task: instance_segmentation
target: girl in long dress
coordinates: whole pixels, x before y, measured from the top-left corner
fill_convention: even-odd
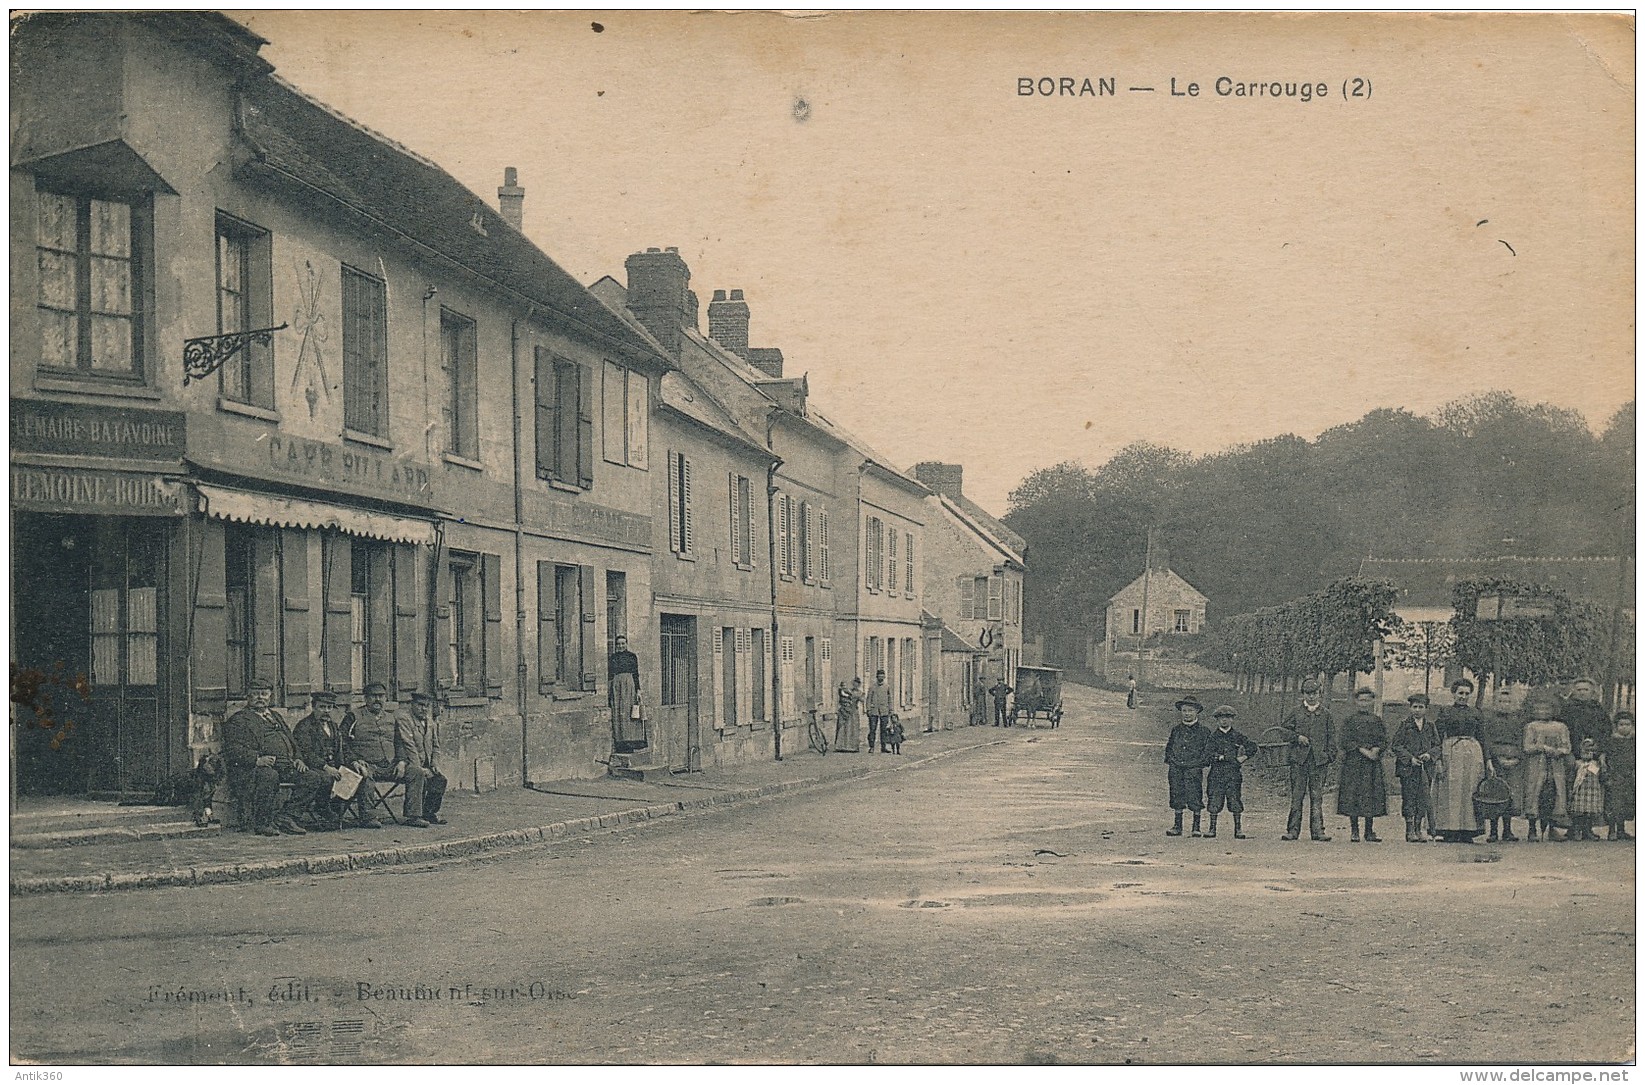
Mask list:
[[[1473,794],[1486,774],[1484,719],[1480,711],[1468,703],[1474,691],[1472,681],[1460,679],[1450,687],[1455,703],[1441,710],[1436,721],[1436,730],[1441,739],[1441,756],[1436,769],[1432,795],[1434,824],[1445,842],[1472,843],[1482,831],[1473,803]]]
[[[1556,835],[1557,829],[1568,826],[1567,771],[1571,756],[1570,736],[1566,725],[1556,718],[1560,711],[1559,701],[1549,692],[1539,690],[1527,697],[1525,705],[1530,721],[1525,728],[1523,746],[1526,759],[1522,806],[1531,820],[1527,840],[1533,842],[1538,840],[1539,825],[1545,839],[1551,842],[1564,839]],[[1541,799],[1545,783],[1551,783],[1552,803],[1542,804]]]
[[[1343,722],[1341,744],[1342,757],[1338,793],[1338,814],[1350,817],[1352,843],[1361,841],[1360,818],[1364,818],[1364,840],[1369,843],[1381,842],[1374,830],[1374,819],[1387,814],[1386,788],[1382,763],[1382,752],[1387,740],[1386,728],[1383,718],[1374,712],[1375,692],[1369,688],[1360,688],[1355,695],[1356,711]]]

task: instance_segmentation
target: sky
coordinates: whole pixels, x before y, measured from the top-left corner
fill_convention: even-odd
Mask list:
[[[271,41],[262,54],[297,87],[432,160],[492,203],[505,165],[519,168],[526,234],[581,282],[622,275],[625,256],[647,247],[678,246],[705,310],[714,289],[743,288],[752,312],[751,343],[784,350],[788,374],[806,373],[817,406],[903,468],[931,459],[964,464],[966,495],[1002,513],[1010,490],[1035,469],[1074,459],[1093,467],[1140,439],[1203,453],[1288,432],[1310,437],[1385,405],[1421,412],[1491,387],[1582,411],[1596,429],[1634,393],[1634,39],[1628,19],[1604,15],[1313,15],[993,13],[337,12],[249,11],[232,15]],[[1023,96],[1021,80],[1048,78],[1115,94]],[[1280,97],[1217,93],[1224,86],[1280,83]],[[1327,90],[1301,101],[1302,84]]]

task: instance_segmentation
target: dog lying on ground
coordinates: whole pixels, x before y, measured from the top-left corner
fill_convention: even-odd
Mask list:
[[[158,805],[189,806],[196,826],[204,826],[216,819],[213,807],[215,792],[226,777],[226,767],[221,755],[214,753],[205,753],[193,770],[174,775],[157,789],[154,802]]]

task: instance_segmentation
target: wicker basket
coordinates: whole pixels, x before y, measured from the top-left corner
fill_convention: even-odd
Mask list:
[[[1477,813],[1480,817],[1488,819],[1506,816],[1512,807],[1512,793],[1507,784],[1497,776],[1486,776],[1477,787],[1473,796],[1473,803]]]

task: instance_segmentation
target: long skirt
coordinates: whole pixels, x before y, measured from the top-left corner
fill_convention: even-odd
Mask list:
[[[1523,791],[1521,797],[1521,808],[1528,817],[1547,817],[1555,824],[1564,828],[1569,822],[1566,770],[1569,758],[1559,755],[1533,754],[1526,757]],[[1553,804],[1545,816],[1541,808],[1540,798],[1544,783],[1552,780]]]
[[[859,721],[857,712],[853,709],[849,710],[842,707],[837,712],[835,733],[833,747],[836,751],[859,752]]]
[[[1598,777],[1592,774],[1587,774],[1572,787],[1570,795],[1570,810],[1572,814],[1595,818],[1602,817],[1605,812],[1605,790]]]
[[[1381,759],[1367,759],[1356,749],[1348,751],[1342,762],[1339,779],[1337,812],[1341,815],[1363,817],[1381,817],[1387,814],[1386,788]]]
[[[620,752],[627,752],[644,747],[647,743],[645,723],[643,719],[633,719],[633,709],[637,699],[637,684],[634,674],[622,673],[611,678],[611,698],[614,738]]]
[[[1613,773],[1612,777],[1606,788],[1607,819],[1614,821],[1624,821],[1633,820],[1635,816],[1636,790],[1635,780],[1632,774]]]
[[[1483,751],[1478,741],[1470,737],[1450,737],[1443,742],[1443,758],[1444,774],[1436,777],[1432,790],[1434,826],[1437,831],[1476,835],[1482,831],[1475,813],[1472,795],[1485,775]]]

